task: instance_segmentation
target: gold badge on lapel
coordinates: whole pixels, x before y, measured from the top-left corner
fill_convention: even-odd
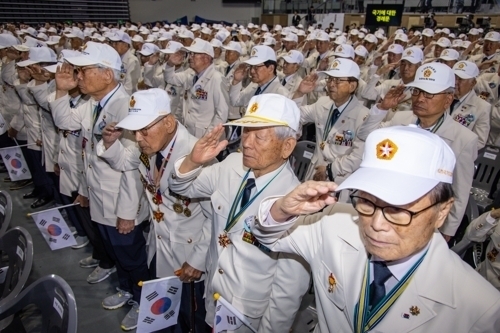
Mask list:
[[[329,293],[332,293],[335,288],[337,283],[335,278],[331,272],[328,278],[329,287],[328,290]]]
[[[420,313],[420,309],[416,306],[412,306],[411,305],[410,310],[411,315],[416,316],[418,316]]]

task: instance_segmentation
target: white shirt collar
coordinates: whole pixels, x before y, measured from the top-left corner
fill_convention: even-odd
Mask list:
[[[74,105],[76,106],[79,101],[80,100],[82,96],[80,95],[75,96],[77,97],[71,98],[70,96],[70,102]]]
[[[99,101],[99,105],[100,103],[101,107],[104,107],[107,103],[107,102],[111,97],[121,86],[120,82],[117,86]]]
[[[167,157],[169,153],[171,148],[172,148],[173,144],[176,140],[177,135],[179,126],[179,123],[177,123],[177,128],[175,133],[174,136],[166,147],[165,149],[160,152],[163,157],[163,158]]]
[[[336,107],[339,111],[341,113],[343,112],[353,98],[353,95],[351,95],[351,96],[346,102],[341,105],[337,107]],[[333,104],[335,105],[335,101]]]
[[[287,167],[287,165],[285,165],[289,162],[287,161],[284,163],[275,170],[257,178],[256,179],[252,170],[247,178],[255,178],[256,190],[259,191],[267,185],[282,169]]]

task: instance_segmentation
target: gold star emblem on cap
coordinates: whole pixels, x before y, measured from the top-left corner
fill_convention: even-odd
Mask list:
[[[257,50],[254,48],[251,53],[251,55],[252,57],[257,55]]]
[[[424,78],[429,78],[432,74],[432,70],[428,69],[424,70],[423,74]]]
[[[406,53],[407,56],[409,56],[414,52],[411,50],[407,50]]]
[[[257,111],[258,109],[258,103],[254,103],[249,109],[249,113],[253,113]]]
[[[338,52],[342,52],[343,50],[342,46],[339,46],[338,51]]]
[[[460,69],[464,69],[462,68],[466,67],[466,64],[462,62],[457,66],[459,70]]]
[[[335,68],[341,63],[337,60],[335,60],[332,64],[331,68]]]
[[[396,144],[389,139],[386,139],[377,144],[376,151],[376,155],[378,159],[389,160],[391,160],[395,155],[398,150],[398,148]]]
[[[135,106],[136,102],[133,95],[132,97],[131,95],[130,103],[129,101],[129,106],[132,108]]]
[[[84,44],[81,48],[82,51],[86,49],[87,48],[87,44]]]
[[[418,316],[420,313],[420,309],[416,306],[411,306],[410,309],[410,313],[414,316]]]

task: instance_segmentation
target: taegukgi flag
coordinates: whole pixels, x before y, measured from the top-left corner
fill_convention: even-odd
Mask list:
[[[68,247],[76,244],[76,241],[64,218],[61,215],[58,209],[54,209],[44,212],[32,213],[31,216],[51,249],[51,250],[55,250]]]
[[[30,172],[20,147],[15,147],[5,148],[0,150],[0,154],[8,171],[10,177],[12,181],[24,180],[32,178]]]

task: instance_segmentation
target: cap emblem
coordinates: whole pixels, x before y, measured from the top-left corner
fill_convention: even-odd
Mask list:
[[[135,98],[134,100],[134,96],[131,96],[130,103],[129,101],[129,105],[131,108],[135,108],[134,107],[136,103]]]
[[[254,105],[253,103],[249,110],[249,113],[253,113],[257,111],[259,106],[258,107],[258,103],[254,103]]]
[[[398,150],[397,144],[393,143],[390,139],[386,139],[377,144],[376,150],[376,154],[378,159],[387,160],[391,160],[395,155]]]

